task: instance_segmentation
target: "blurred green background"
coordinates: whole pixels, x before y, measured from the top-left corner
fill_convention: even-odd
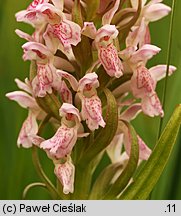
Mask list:
[[[9,91],[18,90],[13,80],[17,77],[23,80],[28,74],[29,63],[22,62],[22,51],[21,46],[24,42],[24,40],[20,39],[15,35],[14,30],[17,28],[27,31],[31,31],[31,29],[24,24],[16,22],[14,16],[16,12],[26,8],[30,1],[19,0],[17,1],[8,0],[4,1],[0,1],[0,199],[21,199],[21,195],[24,187],[28,184],[39,180],[32,163],[31,154],[31,149],[26,150],[22,148],[18,149],[16,143],[17,137],[22,123],[27,115],[27,111],[21,108],[14,102],[9,101],[4,95]],[[164,121],[164,126],[173,111],[175,106],[181,101],[181,28],[180,24],[181,20],[181,1],[177,0],[175,17],[174,22],[174,30],[171,63],[178,68],[177,72],[169,79],[166,100],[166,105]],[[181,199],[181,133],[180,133],[172,154],[168,164],[157,185],[152,194],[152,199]],[[169,24],[170,15],[169,16],[155,23],[151,24],[152,40],[152,44],[159,46],[162,50],[160,54],[155,57],[149,64],[149,66],[166,63],[167,46],[168,42]],[[154,146],[158,132],[159,118],[153,119],[140,115],[134,123],[136,129],[150,147]],[[28,195],[28,199],[48,199],[50,198],[43,189],[33,189]],[[52,168],[53,168],[50,162],[42,158],[44,164],[43,165],[51,178],[53,177]],[[160,98],[163,85],[163,80],[157,87]],[[172,0],[164,0],[163,2],[168,5],[171,5]]]

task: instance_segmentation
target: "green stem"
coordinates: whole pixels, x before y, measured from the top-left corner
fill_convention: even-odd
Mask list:
[[[165,110],[166,101],[166,97],[168,81],[169,68],[170,64],[171,54],[173,38],[173,29],[174,19],[174,15],[176,7],[175,8],[176,3],[176,0],[173,0],[172,3],[172,10],[170,22],[169,37],[169,39],[167,51],[167,62],[166,77],[164,82],[163,91],[162,102],[163,110]],[[163,118],[161,118],[160,121],[159,128],[158,137],[159,139],[162,130],[163,122]]]
[[[43,132],[42,131],[44,128],[46,124],[46,122],[47,124],[51,117],[50,115],[46,115],[46,116],[42,121],[39,126],[38,132],[37,135],[39,135]]]
[[[55,187],[46,175],[43,170],[39,159],[38,152],[38,148],[35,146],[33,146],[32,149],[32,156],[34,165],[39,176],[42,180],[44,183],[45,181],[46,186],[50,193],[53,199],[56,199],[61,198],[56,188]]]
[[[28,191],[34,187],[38,187],[47,188],[46,185],[46,184],[40,182],[36,182],[31,184],[30,184],[26,186],[23,192],[22,199],[24,199],[25,201],[28,192],[30,192]]]
[[[93,164],[89,163],[85,166],[85,164],[82,168],[82,165],[78,164],[76,168],[75,181],[75,185],[74,192],[71,196],[71,199],[80,200],[84,200],[88,199],[90,187],[91,186],[92,174],[92,165]]]
[[[36,75],[37,73],[37,68],[36,61],[34,60],[32,60],[30,66],[30,72],[29,77],[30,81],[32,81]]]
[[[38,148],[35,146],[33,146],[32,149],[32,155],[33,163],[38,174],[42,180],[44,182],[52,197],[54,199],[60,198],[60,196],[57,190],[49,179],[44,172],[39,159],[38,152]],[[39,136],[42,131],[45,125],[49,120],[51,118],[50,115],[47,115],[44,119],[40,124],[38,132],[38,134]]]

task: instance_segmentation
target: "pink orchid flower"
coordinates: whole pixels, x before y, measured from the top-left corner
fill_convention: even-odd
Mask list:
[[[68,87],[67,86],[66,81],[65,83],[64,79],[68,81],[69,82],[71,86],[74,91],[77,91],[78,87],[78,83],[74,76],[69,73],[66,72],[61,70],[57,70],[56,73],[60,76],[62,80],[59,92],[61,97],[62,101],[66,103],[71,103],[71,105],[73,101],[72,96],[72,94]]]
[[[32,42],[36,42],[44,44],[42,43],[44,42],[43,35],[45,28],[43,25],[42,28],[37,29],[32,33],[34,34],[30,35],[18,29],[15,30],[15,33],[21,38],[26,40],[27,41]]]
[[[158,81],[166,76],[166,65],[159,65],[154,67],[149,69],[149,70],[143,66],[138,67],[137,69],[133,74],[133,75],[131,79],[130,86],[132,90],[133,95],[137,98],[141,98],[142,100],[141,101],[143,112],[151,117],[159,115],[163,117],[164,113],[159,99],[155,91],[157,82]],[[176,69],[174,66],[170,66],[169,69],[169,75],[171,75]]]
[[[139,44],[139,48],[140,48],[145,44],[149,44],[151,43],[151,39],[150,32],[148,25],[146,25],[144,16],[138,26],[133,26],[126,39],[126,47],[138,47],[138,43]]]
[[[20,131],[17,142],[19,148],[21,144],[24,148],[28,148],[32,147],[32,143],[30,137],[30,136],[35,135],[37,134],[38,130],[38,125],[36,120],[36,116],[37,115],[33,114],[30,110],[27,118],[24,122]]]
[[[94,43],[98,51],[98,57],[105,70],[109,76],[118,78],[123,75],[123,69],[121,60],[119,58],[117,50],[113,43],[113,41],[118,35],[118,31],[115,26],[116,25],[110,25],[112,19],[115,13],[118,9],[120,2],[120,0],[116,0],[114,5],[110,10],[105,13],[102,19],[102,23],[103,25],[100,29],[96,30],[96,27],[95,27],[93,22],[84,22],[84,26],[82,30],[82,34],[93,39],[94,39]]]
[[[137,103],[137,104],[130,105],[124,112],[122,112],[119,119],[120,119],[119,125],[119,129],[123,132],[124,136],[123,140],[125,149],[128,155],[130,155],[131,147],[131,142],[130,133],[128,127],[121,121],[123,120],[129,122],[135,119],[140,112],[142,111],[142,107],[141,104]],[[139,135],[137,135],[139,148],[139,159],[142,160],[147,160],[149,157],[151,153],[151,150],[145,143],[141,138]]]
[[[155,91],[157,82],[161,79],[166,75],[166,65],[159,65],[149,70],[145,67],[146,63],[150,59],[160,51],[160,48],[153,45],[147,44],[143,44],[138,50],[138,45],[140,45],[143,40],[141,35],[145,29],[144,20],[142,20],[141,25],[133,30],[134,31],[129,34],[127,38],[126,43],[127,48],[119,53],[120,57],[124,60],[124,69],[125,73],[128,72],[134,72],[130,82],[130,89],[133,95],[137,98],[141,98],[141,101],[143,112],[151,117],[159,115],[162,116],[164,115],[161,104],[157,95]],[[174,66],[169,66],[169,75],[171,75],[176,69]]]
[[[102,116],[102,108],[101,101],[97,95],[96,87],[97,88],[99,87],[99,83],[97,74],[95,72],[86,74],[84,77],[77,82],[77,81],[72,75],[60,70],[57,70],[57,74],[69,81],[70,85],[72,86],[73,90],[78,92],[78,96],[80,97],[82,105],[81,115],[83,120],[86,120],[86,122],[90,130],[95,131],[93,130],[98,129],[99,125],[103,127],[105,127],[105,123]]]
[[[81,121],[78,109],[76,108],[71,104],[64,103],[61,107],[60,110],[60,116],[62,116],[62,123],[61,125],[53,137],[49,139],[44,141],[40,144],[40,148],[42,148],[46,151],[47,151],[50,156],[57,159],[63,158],[69,154],[70,154],[77,140],[78,134],[78,129]]]
[[[143,17],[145,18],[145,22],[148,24],[149,22],[153,22],[158,20],[166,16],[170,13],[171,9],[170,7],[160,2],[164,1],[162,0],[152,0],[148,2],[147,0],[142,0],[142,11],[140,17],[138,21],[139,22],[142,18]],[[138,0],[131,0],[131,5],[132,3],[133,8],[137,8],[138,6]]]
[[[143,112],[147,115],[153,117],[158,115],[163,116],[164,112],[163,112],[161,104],[157,95],[155,91],[157,82],[162,79],[166,76],[166,70],[167,66],[165,65],[158,65],[148,69],[143,66],[140,65],[134,72],[131,81],[126,82],[125,84],[119,87],[115,90],[114,89],[113,94],[117,97],[121,94],[131,91],[133,95],[134,96],[141,99],[141,103]],[[169,68],[169,76],[173,74],[173,73],[176,69],[176,67],[170,65]]]
[[[115,0],[113,7],[104,14],[102,18],[102,23],[103,25],[110,24],[112,19],[114,15],[118,9],[120,4],[120,0]]]
[[[13,100],[17,102],[21,107],[31,110],[31,111],[38,119],[42,119],[44,117],[45,113],[41,110],[36,101],[34,97],[33,98],[33,93],[31,84],[27,78],[25,79],[25,83],[19,80],[20,79],[15,79],[15,81],[19,88],[23,90],[24,91],[17,91],[11,92],[6,94],[6,98],[7,97],[11,100]]]
[[[50,24],[48,25],[43,37],[44,37],[46,46],[54,53],[59,49],[65,54],[66,54],[69,59],[75,58],[73,56],[71,45],[76,46],[81,40],[81,29],[79,25],[65,18],[64,18],[57,24],[52,25]]]
[[[123,143],[127,154],[129,156],[131,148],[131,141],[130,134],[129,130],[127,126],[123,121],[130,122],[136,118],[138,114],[142,111],[142,107],[140,103],[136,103],[134,104],[130,104],[126,110],[122,112],[119,116],[119,125],[115,136],[110,144],[107,149],[107,152],[113,164],[114,163],[121,161],[121,154],[123,146]],[[144,142],[140,137],[141,136],[137,135],[139,148],[139,159],[142,160],[147,160],[149,157],[151,153],[151,150]]]
[[[170,13],[171,9],[171,8],[159,2],[162,2],[162,0],[153,0],[149,1],[146,5],[147,0],[142,0],[142,9],[139,18],[136,23],[135,26],[132,27],[132,30],[142,25],[141,23],[144,22],[145,27],[141,34],[140,35],[140,40],[141,46],[146,43],[147,44],[149,43],[150,45],[151,40],[149,27],[149,23],[152,22],[156,21],[166,16]],[[137,9],[138,5],[138,0],[131,0],[132,7],[136,9]]]
[[[94,72],[93,73],[89,73],[84,76],[79,82],[78,93],[79,91],[79,96],[81,100],[82,104],[82,108],[81,113],[83,120],[86,120],[86,122],[90,130],[95,131],[93,130],[98,129],[99,125],[102,127],[105,127],[105,123],[106,124],[102,116],[102,108],[101,101],[97,95],[96,89],[99,85],[98,78],[97,74]]]
[[[74,189],[74,182],[75,168],[73,164],[69,161],[67,161],[63,164],[55,164],[55,167],[54,172],[57,177],[61,183],[63,187],[63,192],[64,194],[73,193]]]
[[[21,129],[19,134],[17,144],[18,142],[18,146],[22,145],[24,148],[28,148],[32,147],[32,141],[31,137],[33,137],[37,135],[38,129],[37,119],[42,120],[45,116],[46,115],[42,109],[40,108],[36,102],[36,101],[32,95],[33,93],[31,85],[28,79],[25,79],[25,83],[19,80],[20,79],[15,79],[15,80],[17,84],[20,89],[25,90],[23,91],[16,91],[8,93],[6,95],[10,100],[14,100],[15,101],[22,107],[27,109],[28,107],[29,113],[27,118],[24,122]]]
[[[61,17],[60,18],[59,22],[53,23],[49,22],[49,23],[43,36],[45,41],[46,46],[54,53],[56,53],[57,49],[59,49],[67,56],[69,60],[71,59],[75,59],[74,55],[72,51],[72,45],[75,46],[81,41],[81,27],[76,23],[66,18],[65,14],[63,12],[63,6],[61,2],[61,1],[54,0],[53,2],[56,7],[56,10],[58,10],[62,12],[57,14]]]
[[[42,44],[35,42],[27,42],[22,46],[24,50],[24,54],[23,56],[24,60],[36,60],[37,66],[37,76],[33,79],[32,84],[34,95],[40,97],[44,97],[47,93],[51,94],[52,92],[52,88],[59,90],[61,84],[61,80],[57,74],[56,73],[56,69],[53,64],[53,62],[54,58],[52,53],[47,49],[47,47]]]
[[[28,7],[27,9],[16,13],[16,18],[18,22],[24,22],[30,24],[37,29],[42,27],[42,25],[44,25],[48,23],[54,23],[54,24],[59,22],[61,18],[60,17],[62,13],[60,10],[56,9],[53,4],[47,3],[50,1],[48,0],[40,0],[38,1],[34,0]]]
[[[123,74],[122,71],[122,64],[120,59],[119,59],[116,47],[113,44],[113,38],[114,40],[117,36],[118,35],[118,31],[114,25],[111,25],[107,24],[99,29],[100,30],[96,31],[95,26],[91,23],[85,22],[81,33],[93,39],[95,39],[94,41],[98,51],[98,54],[99,60],[103,66],[109,76],[118,78]]]
[[[45,43],[48,48],[54,53],[55,53],[57,49],[61,49],[68,57],[70,59],[74,58],[73,51],[72,53],[71,45],[77,45],[81,40],[81,29],[79,25],[67,19],[64,13],[63,12],[63,1],[60,1],[54,0],[52,5],[49,1],[35,1],[26,9],[28,10],[21,11],[16,14],[17,21],[24,22],[31,24],[36,29],[35,32],[36,33],[35,38],[36,38],[37,33],[43,32],[39,30],[46,28],[46,30],[43,37],[44,37]],[[40,40],[36,40],[34,41],[40,42]],[[47,23],[49,25],[46,27]]]
[[[37,116],[37,113],[31,111],[36,107],[32,106],[34,107],[29,109],[29,113],[27,118],[26,119],[23,123],[22,127],[18,136],[17,144],[19,148],[21,145],[25,148],[29,148],[32,147],[31,136],[35,136],[37,134],[38,130],[38,125],[36,120]],[[31,106],[33,102],[33,104],[34,106],[34,102],[34,101],[31,100],[30,96],[24,95],[22,93],[18,92],[7,93],[6,95],[9,99],[17,101],[22,107]],[[25,101],[22,100],[26,99],[25,100]]]
[[[119,55],[124,61],[124,63],[123,64],[125,73],[127,72],[134,71],[138,66],[139,65],[146,65],[147,62],[154,56],[159,53],[161,49],[158,47],[153,45],[147,44],[145,44],[138,49],[137,47],[139,42],[135,39],[132,46],[129,46],[125,49],[120,52],[119,51]],[[136,40],[136,44],[135,42]]]
[[[70,128],[64,125],[62,125],[57,131],[53,137],[47,140],[43,141],[40,145],[41,148],[49,152],[49,155],[54,158],[58,159],[63,158],[69,154],[70,154],[77,140],[77,129],[73,128]]]

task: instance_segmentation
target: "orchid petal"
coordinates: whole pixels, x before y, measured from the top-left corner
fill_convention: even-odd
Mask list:
[[[53,55],[52,54],[47,48],[46,46],[40,43],[34,42],[29,42],[25,43],[22,47],[24,50],[24,57],[23,55],[24,60],[36,60],[40,62],[46,62],[48,58],[52,58]]]
[[[51,4],[46,2],[42,3],[44,4],[39,3],[35,3],[33,7],[31,4],[28,9],[19,12],[15,15],[18,22],[24,22],[29,24],[33,26],[33,27],[40,28],[41,26],[42,25],[46,23],[56,24],[56,23],[60,22],[61,18],[63,15],[62,11],[59,10]]]
[[[29,135],[29,139],[35,146],[40,147],[40,145],[44,140],[45,142],[45,139],[37,135]]]
[[[158,97],[156,93],[154,93],[150,96],[147,96],[143,97],[141,102],[142,106],[142,109],[145,114],[151,117],[158,116],[159,114],[162,118],[164,116],[164,112],[162,108],[162,106]]]
[[[151,153],[151,150],[149,148],[139,136],[140,135],[137,135],[139,147],[139,159],[143,160],[147,160],[149,157]],[[121,123],[121,129],[123,130],[124,136],[124,143],[125,149],[127,154],[130,155],[131,147],[131,145],[130,132],[128,128],[125,124]]]
[[[43,3],[45,4],[41,4],[36,7],[36,11],[37,19],[43,20],[44,18],[44,22],[50,23],[51,24],[55,24],[59,23],[62,18],[63,14],[62,11],[61,11],[57,8],[51,4],[49,3]]]
[[[131,47],[133,46],[134,47],[138,45],[142,39],[144,34],[145,34],[146,30],[146,26],[144,18],[143,18],[140,24],[140,26],[134,28],[132,32],[129,33],[126,39],[126,45],[127,47],[131,46]]]
[[[135,47],[130,46],[128,47],[123,50],[119,52],[119,57],[125,61],[129,59],[137,49],[137,47],[133,46]]]
[[[113,44],[108,45],[110,46],[104,47],[100,47],[98,51],[98,53],[99,59],[104,68],[109,76],[118,78],[123,75],[123,71],[122,73],[123,68],[122,63],[118,56],[117,50],[114,46]]]
[[[113,139],[109,145],[106,149],[106,151],[112,163],[116,163],[120,161],[122,147],[123,145],[123,135],[122,133],[120,134],[115,135]]]
[[[130,86],[132,90],[133,95],[137,98],[141,98],[147,95],[149,95],[153,93],[156,87],[156,83],[152,77],[149,71],[146,67],[142,66],[140,67],[138,67],[134,73],[131,79],[131,84]]]
[[[170,7],[165,5],[161,3],[157,3],[155,4],[151,4],[144,8],[143,13],[143,15],[148,22],[153,22],[158,20],[164,17],[165,16],[166,16],[170,13],[171,9]]]
[[[15,15],[17,22],[24,22],[29,24],[33,26],[33,27],[38,26],[40,26],[44,21],[44,19],[37,19],[36,12],[34,11],[33,11],[24,10],[20,11],[17,13]]]
[[[81,79],[79,81],[78,91],[82,92],[87,89],[88,91],[90,87],[90,91],[93,86],[93,88],[97,88],[99,87],[99,83],[97,74],[94,72],[92,73],[88,73]]]
[[[86,137],[90,135],[90,133],[79,133],[77,134],[78,138]]]
[[[145,44],[151,44],[151,38],[149,26],[146,26],[146,31],[144,36],[144,40],[143,40],[142,44],[139,45],[142,46]]]
[[[37,64],[37,76],[33,79],[32,83],[34,95],[40,97],[44,97],[48,91],[49,94],[53,93],[52,92],[52,87],[54,87],[55,73],[56,69],[53,65],[49,64]]]
[[[62,117],[67,115],[68,114],[72,114],[78,118],[79,122],[81,121],[80,114],[79,115],[79,110],[76,108],[71,104],[67,103],[63,103],[63,104],[60,109],[59,112],[60,116],[62,116]]]
[[[64,0],[52,0],[52,1],[56,8],[61,9],[59,10],[63,11],[64,4]]]
[[[28,148],[32,147],[32,143],[30,138],[29,137],[29,136],[34,135],[36,135],[38,131],[38,125],[36,121],[36,116],[31,112],[29,112],[29,114],[27,118],[24,122],[20,131],[17,142],[19,148],[21,144],[24,148]]]
[[[148,160],[148,159],[150,156],[152,152],[151,150],[139,136],[136,137],[138,137],[139,151],[139,158],[142,160]]]
[[[95,39],[97,31],[95,26],[93,22],[84,22],[84,25],[81,33],[86,36],[92,39]]]
[[[33,37],[26,33],[18,29],[16,29],[15,32],[19,37],[24,39],[28,41],[32,41],[33,42],[34,41]]]
[[[72,93],[71,92],[64,81],[61,82],[61,87],[59,91],[61,96],[61,98],[63,102],[72,104],[73,100],[72,102],[73,98],[72,100]]]
[[[137,9],[138,7],[138,0],[131,0],[131,4],[133,8]],[[146,4],[147,0],[142,0],[142,7]]]
[[[106,124],[102,116],[102,112],[101,101],[97,95],[95,95],[89,98],[85,98],[87,97],[82,96],[82,110],[81,112],[83,120],[86,120],[86,122],[90,130],[95,131],[93,130],[98,129],[99,125],[102,127],[105,127]]]
[[[27,77],[25,80],[25,83],[20,80],[16,78],[15,81],[18,87],[23,90],[27,92],[28,93],[32,94],[31,84],[30,83]]]
[[[155,55],[160,52],[161,49],[156,46],[147,44],[144,45],[137,51],[133,54],[130,60],[133,64],[135,64],[139,62],[143,62],[145,63]]]
[[[59,41],[57,37],[55,37],[53,33],[53,29],[51,25],[49,24],[46,29],[45,34],[44,32],[43,37],[45,41],[45,43],[47,47],[51,52],[55,54],[59,46],[60,41]]]
[[[131,46],[135,46],[137,47],[139,43],[139,47],[141,47],[146,44],[150,44],[151,42],[151,38],[150,34],[149,27],[146,23],[144,18],[142,18],[142,19],[139,26],[133,27],[132,26],[132,30],[128,35],[126,39],[126,45],[127,47]]]
[[[40,145],[41,148],[48,151],[51,156],[56,158],[58,159],[63,158],[67,155],[70,154],[76,142],[77,138],[77,130],[74,128],[70,128],[64,125],[62,125],[57,131],[53,137],[45,141],[43,141]]]
[[[40,4],[47,3],[50,1],[48,0],[33,0],[33,2],[28,6],[27,10],[37,9],[35,8]]]
[[[26,108],[37,108],[37,105],[35,99],[28,94],[22,91],[16,91],[8,93],[7,92],[6,97],[7,97],[11,100],[13,100],[17,102],[21,107]]]
[[[159,65],[155,66],[149,69],[149,71],[152,77],[157,81],[161,80],[162,79],[166,76],[167,65]],[[176,69],[177,68],[171,65],[169,67],[169,71],[168,75],[171,76]]]
[[[139,103],[135,104],[134,104],[130,106],[122,113],[121,114],[120,118],[121,120],[125,120],[125,121],[129,122],[137,117],[137,116],[142,110],[141,104]]]
[[[114,6],[107,12],[103,15],[102,19],[102,23],[103,25],[110,24],[112,19],[114,15],[118,9],[119,8],[120,0],[115,0]]]
[[[69,73],[66,72],[61,70],[57,70],[56,73],[61,76],[61,77],[66,79],[70,84],[74,91],[77,91],[78,87],[78,83],[74,76]]]
[[[55,39],[58,39],[59,43],[61,43],[63,48],[65,49],[65,51],[70,49],[72,44],[73,45],[76,46],[81,40],[81,29],[79,25],[71,21],[63,19],[59,24],[51,25],[49,25],[45,34],[44,33],[44,38],[48,47],[53,47],[53,41],[54,43]],[[50,41],[53,40],[52,42]]]
[[[63,187],[63,192],[64,194],[73,193],[74,189],[74,177],[75,169],[74,165],[70,162],[69,161],[62,164],[56,164],[55,167],[54,172],[57,177],[61,183]]]
[[[115,39],[118,35],[119,33],[115,26],[116,25],[111,25],[107,24],[105,25],[98,30],[95,38],[95,43],[99,45],[98,46],[100,45],[105,46],[110,45],[108,44],[112,43],[113,39]]]

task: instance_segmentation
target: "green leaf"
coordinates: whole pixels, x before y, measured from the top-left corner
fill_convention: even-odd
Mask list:
[[[89,21],[93,20],[95,16],[100,4],[100,0],[93,0],[95,1],[86,0],[87,8],[86,12],[87,14],[86,20],[87,19]]]
[[[75,0],[74,3],[72,10],[72,20],[76,23],[80,25],[82,28],[83,24],[83,21],[81,11],[80,0]]]
[[[91,65],[93,60],[92,53],[92,49],[90,41],[86,36],[82,35],[81,38],[81,42],[76,46],[74,47],[73,45],[73,52],[75,56],[79,66],[80,66],[81,71],[77,71],[80,73],[78,73],[79,77],[83,77],[88,69]]]
[[[181,105],[178,105],[166,126],[152,153],[150,157],[136,178],[135,178],[133,183],[128,187],[120,197],[120,199],[124,199],[128,200],[133,199],[147,199],[147,198],[157,182],[168,160],[171,153],[178,134],[181,122]]]
[[[124,20],[124,19],[126,20],[128,18],[132,18],[135,14],[135,12],[136,14],[135,9],[131,8],[126,8],[124,9],[123,9],[117,12],[113,18],[111,22],[112,24],[116,25],[120,24],[118,23]]]
[[[129,31],[134,24],[135,24],[139,17],[141,12],[142,6],[142,0],[138,0],[138,7],[136,12],[132,18],[131,21],[130,19],[128,23],[119,24],[121,25],[118,24],[118,30],[120,31],[127,30]],[[119,19],[119,14],[117,18]]]
[[[111,181],[116,173],[120,171],[123,167],[123,164],[121,162],[117,162],[119,163],[112,164],[106,167],[101,173],[96,180],[96,182],[94,184],[90,194],[89,199],[94,200],[102,199],[110,186]]]
[[[44,97],[42,98],[38,97],[37,96],[36,101],[41,108],[48,114],[60,121],[61,119],[60,115],[59,114],[59,110],[61,106],[61,103],[60,102],[54,94],[53,92],[52,94],[48,94]]]
[[[80,161],[80,163],[82,162],[84,163],[89,162],[97,155],[109,145],[115,135],[117,129],[118,123],[118,113],[117,104],[115,99],[112,93],[107,89],[105,89],[104,92],[106,96],[107,100],[107,107],[105,121],[106,119],[106,124],[105,128],[100,128],[98,133],[94,140],[94,141],[90,147],[86,149],[83,156]]]
[[[131,143],[131,151],[129,160],[126,167],[125,168],[121,174],[111,187],[108,192],[104,198],[105,199],[115,199],[122,191],[128,184],[130,180],[133,176],[137,167],[139,156],[139,148],[138,143],[137,134],[132,126],[127,123],[126,123],[130,133]]]

